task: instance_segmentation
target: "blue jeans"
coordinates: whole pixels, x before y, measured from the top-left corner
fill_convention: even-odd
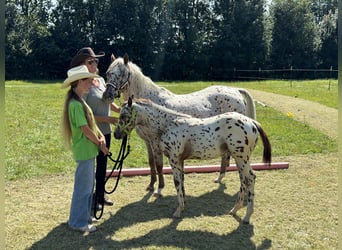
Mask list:
[[[94,182],[95,175],[94,170],[94,158],[87,160],[77,161],[77,168],[75,173],[74,182],[74,188],[72,198],[69,219],[68,225],[72,227],[82,227],[88,225],[88,221],[91,215],[91,209],[93,196]]]

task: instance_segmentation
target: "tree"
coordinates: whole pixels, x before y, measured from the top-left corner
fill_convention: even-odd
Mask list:
[[[204,79],[227,80],[234,78],[234,69],[256,69],[260,67],[277,68],[301,68],[330,67],[337,68],[337,0],[272,0],[269,9],[265,5],[268,0],[193,0],[187,1],[175,0],[67,0],[6,0],[5,21],[6,30],[5,47],[6,79],[30,79],[34,78],[61,79],[65,78],[71,59],[81,47],[90,46],[95,52],[104,51],[108,55],[100,60],[99,68],[102,76],[109,64],[111,52],[120,57],[128,53],[132,61],[139,65],[145,74],[156,80]]]
[[[206,1],[192,0],[194,1],[184,1],[178,0],[176,1],[171,1],[168,9],[169,21],[169,35],[165,43],[165,58],[163,71],[164,73],[164,77],[168,79],[202,79],[207,76],[208,66],[206,56],[203,52],[205,47],[209,45],[207,32],[210,19],[210,14]],[[174,66],[171,69],[170,65]]]
[[[338,66],[338,34],[337,17],[337,13],[332,13],[330,12],[325,16],[320,25],[320,29],[321,45],[319,51],[319,66],[322,68],[328,68],[332,67],[337,70]]]
[[[291,66],[294,68],[312,68],[316,66],[317,39],[318,39],[317,28],[314,21],[314,17],[310,9],[309,1],[305,0],[274,0],[270,9],[274,24],[272,32],[271,52],[270,59],[272,67],[277,68],[290,68]]]
[[[338,37],[338,33],[337,26],[338,16],[337,14],[338,10],[338,6],[337,0],[321,0],[319,1],[313,1],[311,4],[311,8],[313,13],[315,17],[316,24],[318,25],[319,38],[318,63],[319,67],[324,68],[330,68],[331,66],[335,69],[337,69],[338,59],[337,57],[338,53],[338,43],[337,45]]]
[[[243,1],[235,1],[221,0],[216,2],[215,0],[214,11],[216,18],[214,22],[213,56],[211,61],[213,78],[218,78],[225,79],[233,77],[233,68],[254,69],[263,65],[266,57],[266,44],[264,38],[264,11],[265,1],[261,0]]]
[[[35,77],[39,77],[39,74],[36,69],[37,65],[34,57],[34,53],[35,48],[34,44],[36,40],[49,36],[48,26],[49,22],[49,16],[48,11],[52,6],[50,0],[31,1],[25,0],[21,1],[17,0],[6,1],[5,18],[6,34],[5,38],[6,50],[5,60],[6,66],[6,78],[22,79]]]

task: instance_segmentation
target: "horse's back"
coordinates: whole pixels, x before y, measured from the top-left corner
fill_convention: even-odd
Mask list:
[[[152,97],[154,102],[161,104],[164,102],[164,105],[169,108],[192,116],[198,118],[204,118],[209,117],[228,112],[237,112],[242,114],[246,114],[246,104],[243,97],[237,88],[232,88],[224,86],[211,86],[198,91],[186,94],[168,96],[161,101],[162,98]]]
[[[232,156],[239,156],[244,155],[246,151],[250,151],[254,149],[258,136],[255,126],[250,118],[235,112],[231,112],[211,117],[202,119],[192,118],[183,118],[179,121],[173,124],[171,123],[163,136],[162,140],[166,146],[166,150],[172,155],[176,154],[185,159],[208,159],[218,157],[229,151]]]

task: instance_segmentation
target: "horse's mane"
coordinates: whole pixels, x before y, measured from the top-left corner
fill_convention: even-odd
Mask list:
[[[140,98],[136,98],[135,100],[134,98],[134,102],[139,105],[144,106],[148,106],[154,108],[155,108],[162,111],[162,112],[167,113],[181,117],[190,118],[191,118],[191,116],[187,114],[181,113],[177,111],[167,108],[164,106],[160,105],[156,103],[155,103],[149,99]]]
[[[147,86],[155,91],[159,91],[157,92],[163,91],[169,93],[171,93],[172,92],[168,90],[163,87],[161,87],[154,83],[150,77],[145,75],[140,67],[131,61],[128,61],[128,66],[130,69],[130,71],[135,73],[137,73],[133,75],[139,79],[135,79],[139,82],[139,81],[144,83],[145,85],[138,84],[137,87],[144,87],[146,88]],[[118,63],[124,64],[124,59],[121,57],[119,57],[114,60],[119,62]]]

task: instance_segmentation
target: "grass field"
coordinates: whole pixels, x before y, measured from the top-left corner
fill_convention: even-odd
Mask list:
[[[115,202],[114,207],[105,207],[105,214],[97,225],[99,229],[95,234],[85,235],[69,230],[66,224],[69,211],[75,165],[71,153],[63,147],[60,129],[61,114],[66,90],[60,89],[60,83],[52,82],[20,82],[11,81],[6,83],[5,104],[5,211],[6,249],[190,249],[338,249],[337,226],[338,222],[337,209],[337,142],[318,131],[270,108],[257,105],[257,116],[272,142],[274,161],[288,161],[290,166],[288,170],[257,171],[255,209],[250,225],[241,225],[239,220],[226,214],[234,204],[239,186],[238,172],[228,172],[221,185],[212,182],[218,173],[202,174],[186,174],[185,185],[187,200],[181,219],[175,219],[171,217],[176,205],[176,196],[171,175],[165,176],[166,185],[163,198],[159,199],[150,196],[145,189],[150,177],[144,176],[122,178],[116,192],[110,196]],[[327,80],[294,82],[280,81],[224,83],[220,84],[262,90],[317,101],[329,107],[337,107],[337,81],[332,81],[330,88]],[[130,138],[132,152],[125,161],[124,168],[148,167],[145,144],[133,133]],[[191,92],[212,84],[208,82],[182,83],[163,83],[161,85],[177,93]],[[261,157],[261,148],[260,143],[253,155],[252,162],[259,162]],[[212,163],[218,164],[218,160],[205,162],[187,161],[186,165]],[[114,155],[118,150],[119,142],[113,139],[112,148]],[[239,217],[244,215],[246,208],[242,208],[238,213]]]
[[[6,179],[28,178],[34,176],[57,173],[73,173],[74,167],[71,152],[63,147],[60,128],[62,111],[66,90],[60,89],[60,83],[42,83],[44,84],[11,81],[6,83],[6,89],[5,98],[6,102],[5,113],[6,119],[5,123],[6,129],[5,138],[15,138],[15,144],[11,139],[5,140],[5,164],[6,168],[5,175]],[[274,156],[283,156],[300,154],[333,152],[337,150],[337,142],[318,131],[270,108],[257,105],[258,121],[262,124],[272,143]],[[145,146],[141,139],[134,133],[130,136],[131,153],[125,164],[127,168],[148,166],[148,161]],[[326,89],[320,93],[323,104],[330,102],[332,106],[337,106],[337,81],[333,84],[329,92],[326,88],[327,83],[323,81],[293,83],[293,87],[300,84],[308,87],[300,87],[303,94],[296,94],[306,96],[310,85],[315,89]],[[211,84],[207,82],[196,82],[192,83],[160,83],[176,93],[185,93],[201,89]],[[281,84],[288,86],[288,82],[257,83],[253,85],[262,89],[268,84],[278,85],[277,89],[288,89]],[[114,155],[119,150],[120,142],[113,139],[111,149]],[[261,156],[261,148],[259,143],[253,156]],[[241,83],[229,83],[229,85],[240,86]],[[188,164],[195,164],[199,161],[187,161]],[[243,84],[243,88],[247,84],[252,85],[252,82]]]

